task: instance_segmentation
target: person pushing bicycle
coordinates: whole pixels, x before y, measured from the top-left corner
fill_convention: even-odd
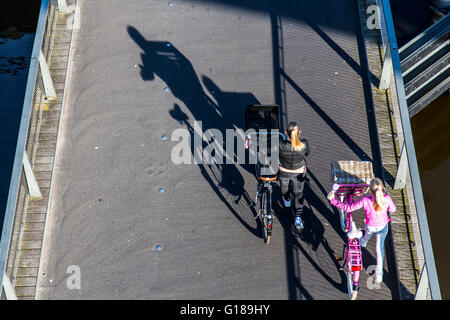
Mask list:
[[[285,207],[291,207],[291,191],[294,199],[294,209],[295,217],[294,224],[298,230],[302,230],[304,227],[301,217],[303,210],[303,206],[304,196],[303,191],[307,173],[306,160],[310,152],[310,147],[306,138],[300,139],[301,130],[299,126],[295,121],[290,121],[285,132],[287,135],[286,140],[280,138],[279,147],[279,164],[277,176],[280,182],[282,197]],[[248,149],[248,137],[245,141],[245,148]]]
[[[291,207],[291,190],[293,195],[294,205],[295,220],[294,222],[297,229],[301,231],[304,227],[301,216],[303,212],[304,191],[304,185],[307,173],[306,160],[310,152],[310,146],[306,138],[301,139],[300,137],[301,131],[299,126],[296,122],[292,121],[288,123],[286,130],[287,138],[286,140],[280,140],[279,151],[279,165],[278,178],[280,182],[282,197],[285,207]]]
[[[343,203],[335,198],[335,194],[332,190],[327,197],[330,200],[331,204],[345,211],[350,212],[363,208],[366,214],[365,221],[365,234],[359,240],[361,247],[365,247],[369,239],[375,234],[376,236],[376,251],[377,257],[376,278],[376,282],[381,283],[383,275],[384,247],[384,242],[388,232],[388,224],[390,220],[387,211],[392,212],[396,212],[396,207],[390,196],[387,194],[382,182],[378,177],[371,180],[369,189],[370,191],[370,195],[365,196],[353,203]]]

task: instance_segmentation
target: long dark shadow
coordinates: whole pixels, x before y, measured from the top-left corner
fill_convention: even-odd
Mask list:
[[[260,103],[251,93],[224,92],[209,78],[205,76],[200,81],[190,61],[176,48],[170,42],[158,41],[148,41],[133,26],[128,26],[126,30],[142,51],[141,55],[142,63],[139,67],[143,81],[153,81],[156,75],[167,84],[168,88],[174,96],[183,102],[195,119],[190,119],[177,103],[168,113],[181,124],[185,126],[190,134],[192,141],[202,141],[202,149],[207,145],[194,129],[192,121],[202,121],[202,131],[209,129],[219,129],[225,137],[225,129],[243,128],[244,111],[247,105]],[[239,221],[254,235],[261,238],[259,226],[253,227],[250,223],[254,223],[255,209],[247,207],[251,200],[245,188],[245,181],[235,164],[208,164],[200,163],[198,165],[203,177],[221,200]],[[234,208],[232,203],[237,204],[242,200],[246,202],[240,206],[246,209],[239,212]],[[214,97],[217,103],[210,98],[203,90],[202,82]],[[191,153],[195,157],[194,145],[191,144]],[[234,150],[226,150],[234,158]],[[243,165],[244,170],[252,170],[247,166]],[[247,220],[243,215],[247,216]]]
[[[298,269],[300,254],[301,252],[316,270],[332,285],[342,292],[345,288],[345,283],[342,273],[340,283],[335,282],[309,255],[299,242],[295,235],[298,231],[293,228],[293,214],[290,209],[290,214],[277,214],[278,218],[284,229],[285,245],[289,299],[297,299],[304,298],[309,300],[313,300],[313,296],[306,290],[302,284],[301,277],[301,270]],[[284,75],[284,64],[283,39],[280,18],[275,12],[271,12],[272,43],[273,47],[273,60],[275,99],[281,110],[280,128],[285,128],[288,117],[288,112],[286,96],[286,78]],[[337,263],[332,250],[323,236],[324,232],[324,228],[320,220],[315,217],[312,209],[305,206],[304,213],[305,229],[302,233],[302,241],[310,244],[315,252],[321,243],[337,269],[340,267]],[[330,211],[314,193],[306,182],[305,187],[305,202],[314,204],[317,210],[321,210]],[[328,215],[335,229],[339,228],[339,222]]]
[[[321,29],[318,25],[306,18],[304,19],[312,29],[348,64],[359,76],[364,77],[365,72],[364,65],[363,61],[359,64],[338,45],[332,38],[328,36],[328,34]],[[379,80],[374,74],[370,72],[372,84],[377,87],[379,86]]]
[[[330,224],[343,241],[346,241],[346,235],[342,233],[342,229],[341,228],[339,215],[337,211],[332,206],[331,210],[327,203],[324,203],[324,198],[317,195],[312,189],[308,183],[305,189],[305,199],[310,207],[314,207],[318,213],[320,213]],[[313,180],[315,179],[314,174],[309,169],[307,174],[311,177],[314,177]]]
[[[346,286],[345,277],[342,272],[340,274],[340,281],[336,281],[323,270],[315,260],[308,252],[301,243],[302,242],[310,246],[312,250],[316,251],[321,244],[327,253],[331,264],[333,264],[338,271],[340,266],[333,251],[326,240],[323,236],[324,228],[312,211],[311,207],[305,206],[304,213],[305,229],[300,236],[292,224],[292,212],[290,215],[285,213],[278,216],[278,219],[284,230],[286,245],[286,253],[289,299],[297,299],[304,298],[308,300],[314,300],[313,296],[302,286],[301,275],[302,270],[299,267],[300,263],[299,259],[301,253],[319,274],[334,287],[342,292],[346,292]]]
[[[281,74],[287,81],[297,92],[309,105],[329,126],[347,145],[362,161],[372,161],[371,157],[360,148],[349,135],[345,133],[335,121],[329,117],[325,111],[318,105],[297,85],[293,79],[282,70],[281,69]]]
[[[285,250],[286,258],[286,271],[288,291],[288,300],[298,300],[303,299],[310,300],[314,300],[312,295],[303,285],[301,281],[301,274],[302,270],[299,269],[300,259],[299,251],[295,248],[296,239],[294,235],[298,232],[293,225],[294,216],[292,210],[286,208],[281,204],[281,200],[273,201],[273,212],[284,231]],[[281,191],[279,187],[273,189],[273,199],[281,199]]]
[[[284,66],[284,57],[282,53],[282,40],[280,24],[279,17],[272,11],[270,15],[271,22],[272,42],[273,54],[272,52],[273,60],[273,67],[274,91],[275,103],[280,106],[280,130],[283,131],[285,130],[287,123],[287,109],[286,96],[285,83],[280,75],[282,70]]]

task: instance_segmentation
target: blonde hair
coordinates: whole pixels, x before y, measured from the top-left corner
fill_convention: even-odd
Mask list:
[[[293,122],[290,122],[288,126],[287,131],[290,136],[291,140],[291,144],[293,148],[295,151],[299,151],[303,149],[305,146],[305,144],[299,140],[299,133],[300,129],[297,123]]]
[[[371,180],[370,185],[370,190],[374,200],[374,208],[376,211],[385,210],[387,207],[387,203],[384,197],[385,189],[382,182],[380,178],[375,178]]]

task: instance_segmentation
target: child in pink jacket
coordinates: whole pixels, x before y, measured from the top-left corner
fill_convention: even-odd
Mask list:
[[[370,184],[370,195],[365,196],[355,202],[350,204],[341,202],[334,197],[334,191],[330,192],[327,197],[330,200],[331,204],[345,211],[350,212],[363,208],[366,214],[365,221],[365,233],[363,237],[359,239],[361,246],[365,247],[368,240],[375,234],[376,238],[377,268],[376,266],[376,282],[382,283],[384,254],[384,242],[388,232],[388,224],[390,220],[387,211],[392,212],[396,212],[396,207],[390,196],[386,194],[381,180],[375,177]]]

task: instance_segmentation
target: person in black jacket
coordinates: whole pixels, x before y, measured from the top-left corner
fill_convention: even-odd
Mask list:
[[[292,192],[294,203],[295,221],[295,225],[298,230],[302,230],[304,227],[301,217],[303,210],[303,204],[304,196],[303,191],[307,173],[306,164],[306,159],[310,151],[310,147],[308,141],[299,137],[301,131],[299,125],[295,122],[289,122],[286,130],[287,140],[280,140],[279,151],[279,165],[278,178],[280,182],[282,196],[285,207],[291,207],[291,194]]]

